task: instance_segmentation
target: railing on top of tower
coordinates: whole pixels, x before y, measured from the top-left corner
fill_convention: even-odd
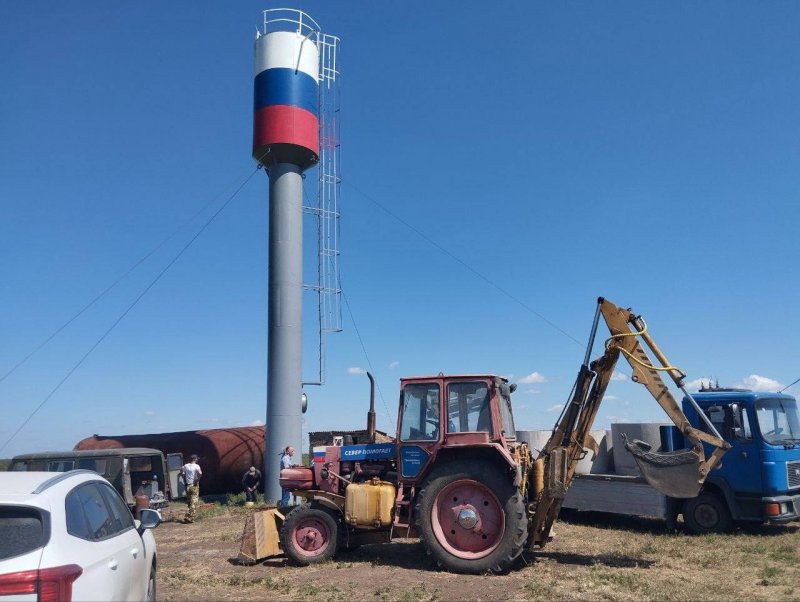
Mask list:
[[[303,380],[303,385],[321,385],[325,383],[326,361],[326,335],[342,331],[341,288],[339,271],[340,209],[340,145],[339,38],[322,32],[316,21],[304,12],[296,9],[274,8],[263,11],[264,21],[260,36],[277,31],[292,31],[312,41],[317,47],[319,55],[319,130],[320,154],[317,166],[317,192],[315,205],[304,205],[304,212],[315,217],[317,232],[317,283],[304,285],[305,290],[317,293],[318,347],[318,374],[316,380]]]
[[[293,31],[305,37],[312,38],[316,44],[321,30],[319,24],[307,14],[301,10],[289,8],[272,8],[263,11],[263,29],[258,33],[265,35],[271,32],[280,31]]]

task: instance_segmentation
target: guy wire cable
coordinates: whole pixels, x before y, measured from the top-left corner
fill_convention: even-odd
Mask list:
[[[343,180],[342,182],[346,184],[397,221],[404,225],[430,244],[458,263],[501,293],[518,304],[526,310],[539,318],[566,337],[583,348],[584,344],[543,315],[528,305],[523,301],[508,291],[438,243],[410,223],[393,212],[349,181]]]
[[[0,378],[0,384],[43,348],[74,321],[87,311],[159,250],[182,230],[195,220],[213,203],[223,195],[221,193],[216,195],[199,209],[195,214],[181,225],[132,265],[120,276],[76,313],[47,337],[37,346],[20,360],[4,374]],[[242,176],[238,176],[235,181],[240,181]]]
[[[373,367],[357,325],[345,293],[342,287],[341,294],[355,331],[365,357],[371,373],[375,375],[376,373]],[[383,394],[377,379],[375,383],[380,397],[390,422],[394,423],[395,432],[397,427],[396,422],[389,410],[384,398]]]
[[[41,409],[102,342],[175,263],[219,215],[233,200],[261,167],[260,164],[236,189],[229,197],[216,211],[158,274],[142,291],[136,298],[72,367],[67,373],[45,397],[0,448],[1,453],[8,445]]]
[[[777,392],[780,393],[790,388],[799,382],[800,382],[800,377],[794,381],[790,384],[785,387],[779,391]]]

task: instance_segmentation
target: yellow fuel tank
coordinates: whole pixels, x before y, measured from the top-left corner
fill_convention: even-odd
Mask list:
[[[374,478],[370,481],[363,483],[353,483],[346,488],[345,511],[345,519],[347,523],[354,526],[373,527],[385,527],[391,524],[395,502],[396,492],[394,485]]]

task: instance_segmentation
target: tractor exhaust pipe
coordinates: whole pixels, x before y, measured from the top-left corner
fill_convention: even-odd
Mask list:
[[[376,426],[375,403],[375,383],[373,375],[367,370],[367,375],[370,381],[370,406],[367,418],[367,431],[369,442],[374,444],[376,441]]]

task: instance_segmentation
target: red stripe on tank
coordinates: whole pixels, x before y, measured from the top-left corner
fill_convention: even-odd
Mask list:
[[[315,154],[319,155],[319,122],[317,117],[310,112],[296,107],[284,105],[275,105],[262,108],[255,112],[254,125],[254,148],[272,144],[293,144],[312,150]]]

